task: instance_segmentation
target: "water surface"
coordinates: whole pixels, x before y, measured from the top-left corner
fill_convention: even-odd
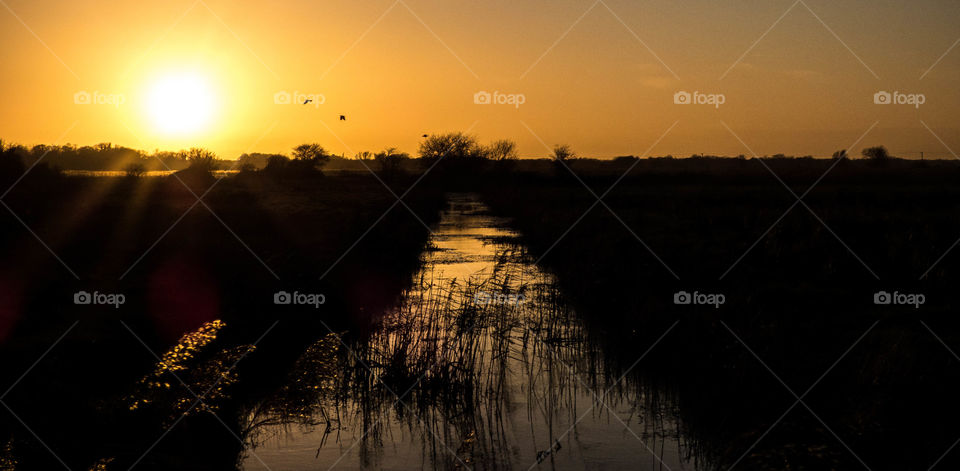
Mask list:
[[[243,470],[370,469],[658,469],[677,470],[696,469],[678,424],[676,409],[659,393],[608,368],[599,350],[591,345],[584,327],[564,301],[552,278],[537,267],[503,219],[493,217],[474,194],[453,194],[422,258],[423,266],[398,308],[388,314],[369,337],[358,339],[332,334],[319,340],[303,354],[286,385],[245,414],[248,447],[241,464]]]

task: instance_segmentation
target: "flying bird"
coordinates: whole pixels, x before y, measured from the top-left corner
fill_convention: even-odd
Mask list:
[[[303,103],[305,105],[312,102],[314,100],[310,99],[306,99]]]
[[[428,134],[423,134],[422,136],[423,138],[427,138],[428,136]]]
[[[347,120],[346,119],[345,115],[340,115],[339,118],[339,120],[343,121]]]

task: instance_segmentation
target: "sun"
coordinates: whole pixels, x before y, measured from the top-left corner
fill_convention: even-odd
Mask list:
[[[164,76],[155,80],[150,86],[147,93],[146,110],[156,130],[168,134],[193,134],[207,129],[212,123],[216,108],[216,95],[214,89],[202,74],[176,74]]]

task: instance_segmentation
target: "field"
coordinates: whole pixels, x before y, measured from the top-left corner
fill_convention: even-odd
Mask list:
[[[957,179],[960,169],[955,162],[872,162],[789,159],[745,160],[664,160],[604,163],[577,160],[566,166],[528,164],[527,171],[484,187],[484,197],[500,213],[511,217],[539,262],[558,276],[563,290],[595,333],[598,347],[610,358],[619,358],[624,370],[671,383],[683,405],[679,413],[708,454],[721,464],[762,469],[823,469],[824,462],[837,469],[873,468],[924,469],[956,459],[944,454],[956,440],[948,425],[937,418],[958,413],[954,398],[960,390],[960,365],[950,349],[957,342],[956,301],[951,286],[957,275],[957,253],[947,253],[960,235]],[[878,291],[925,294],[921,308],[873,304]],[[726,302],[720,306],[674,305],[674,292],[723,293]],[[633,371],[628,368],[676,321],[680,321]]]
[[[308,345],[331,330],[362,329],[371,315],[396,302],[417,263],[431,224],[444,199],[426,184],[412,189],[401,205],[391,191],[401,194],[416,181],[412,178],[394,181],[390,191],[369,173],[334,177],[269,178],[252,172],[217,181],[185,174],[163,177],[58,177],[38,173],[23,180],[6,197],[0,241],[0,277],[3,281],[2,370],[11,381],[4,402],[19,415],[4,418],[2,425],[8,449],[24,467],[50,469],[59,465],[45,447],[54,447],[74,469],[83,469],[107,455],[128,466],[163,432],[163,420],[125,411],[140,379],[181,336],[214,321],[226,324],[218,330],[213,350],[258,342],[259,353],[237,368],[258,380],[236,391],[238,404],[248,391],[270,390]],[[178,446],[208,426],[203,416],[185,421],[157,452],[183,456]],[[241,445],[230,437],[225,447],[213,441],[204,449],[213,457],[208,462],[197,452],[188,457],[197,463],[233,464]],[[323,307],[274,305],[275,291],[326,294]],[[78,292],[126,294],[121,307],[75,305],[73,295]],[[63,339],[38,364],[32,364],[63,334]],[[42,438],[42,443],[21,427],[20,419]],[[231,424],[240,419],[223,414]]]
[[[303,397],[330,381],[370,401],[363,412],[389,410],[389,399],[351,358],[339,358],[348,370],[330,369],[327,354],[335,332],[370,359],[382,354],[385,383],[410,392],[415,409],[453,408],[462,421],[482,414],[462,409],[464,398],[475,392],[467,366],[482,363],[480,336],[461,339],[472,350],[434,352],[363,350],[367,342],[387,342],[377,324],[411,287],[448,191],[474,191],[517,232],[532,260],[552,275],[582,325],[574,355],[603,361],[590,383],[644,392],[645,408],[676,417],[689,452],[705,469],[889,469],[922,469],[954,463],[950,417],[959,413],[960,363],[951,349],[960,339],[952,288],[959,264],[951,248],[959,237],[960,167],[953,162],[876,162],[799,159],[621,159],[611,162],[580,160],[457,163],[432,167],[412,159],[390,174],[349,171],[300,175],[247,170],[218,179],[196,171],[150,177],[64,176],[41,171],[20,181],[3,200],[8,207],[0,236],[3,287],[2,370],[15,381],[3,400],[17,414],[2,422],[6,460],[34,469],[59,465],[46,447],[56,449],[72,469],[85,469],[109,459],[110,468],[234,469],[254,428],[244,411],[282,393],[285,407],[308,414],[327,414]],[[507,319],[504,311],[435,305],[415,315],[434,320],[405,327],[417,344],[446,333],[437,323]],[[277,291],[326,294],[323,307],[276,305],[273,297]],[[77,291],[126,294],[120,308],[73,304]],[[920,306],[874,304],[879,292],[924,295]],[[212,389],[197,411],[187,414],[193,398],[169,383],[182,379],[199,393]],[[677,304],[677,293],[722,296],[722,305]],[[174,430],[144,458],[140,455],[167,430]],[[37,364],[31,363],[67,331],[67,335]],[[494,332],[492,337],[501,350],[511,342]],[[429,365],[434,356],[446,359],[443,368]],[[199,436],[207,437],[201,451],[191,446]],[[573,328],[554,318],[550,329]],[[432,382],[412,382],[429,372]],[[169,427],[182,412],[183,424]]]

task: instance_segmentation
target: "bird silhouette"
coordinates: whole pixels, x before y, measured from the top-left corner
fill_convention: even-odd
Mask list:
[[[428,136],[428,134],[423,134],[422,136],[423,138],[427,138]]]
[[[340,115],[339,118],[339,120],[343,121],[347,120],[346,119],[345,115]]]
[[[307,99],[302,103],[305,105],[313,101],[312,99]]]

